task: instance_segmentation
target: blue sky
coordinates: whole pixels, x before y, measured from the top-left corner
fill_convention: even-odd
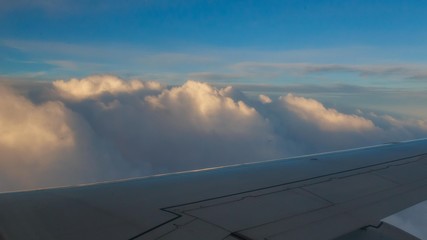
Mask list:
[[[416,89],[425,88],[427,73],[425,66],[427,31],[425,31],[427,2],[421,1],[326,1],[322,0],[302,1],[233,1],[167,0],[123,1],[18,0],[0,2],[0,74],[5,78],[19,78],[43,80],[52,80],[60,78],[81,77],[92,74],[109,73],[129,78],[134,77],[178,84],[190,78],[208,82],[281,85],[288,84],[335,84],[340,83],[379,87],[383,86]]]

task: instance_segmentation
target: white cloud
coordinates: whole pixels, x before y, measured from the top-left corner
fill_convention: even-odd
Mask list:
[[[8,88],[0,86],[0,94],[3,98],[0,102],[0,191],[58,186],[114,179],[120,177],[132,176],[136,171],[132,172],[126,162],[121,160],[121,156],[104,144],[101,138],[95,135],[88,123],[79,114],[72,111],[59,100],[49,101],[39,104],[35,104],[29,99]]]
[[[2,147],[14,151],[31,153],[31,155],[36,155],[43,156],[44,153],[73,147],[75,142],[74,132],[66,122],[68,112],[61,102],[48,102],[38,106],[35,105],[23,97],[17,96],[8,89],[4,88],[0,88],[0,94],[2,97],[0,104],[1,119],[0,117],[0,143]]]
[[[317,125],[320,129],[324,130],[337,132],[360,131],[373,130],[375,127],[372,121],[356,115],[349,115],[341,113],[334,109],[329,108],[325,108],[323,104],[313,99],[309,99],[288,94],[289,95],[279,98],[286,107],[288,109],[298,115],[300,119]]]
[[[141,109],[143,115],[140,130],[142,144],[137,155],[143,155],[150,156],[152,166],[172,170],[214,166],[222,165],[226,163],[241,163],[277,157],[285,153],[286,149],[280,150],[275,142],[282,142],[274,134],[269,123],[254,109],[242,101],[233,99],[233,95],[237,95],[231,87],[217,89],[207,84],[188,80],[184,85],[167,90],[163,90],[161,94],[145,97],[145,107]],[[158,129],[157,134],[147,133],[147,126],[151,129]],[[164,162],[169,158],[174,159],[172,163]],[[142,136],[151,136],[147,139],[142,139]],[[166,153],[162,147],[168,148]]]
[[[0,105],[0,191],[45,187],[109,180],[121,178],[263,160],[301,154],[326,151],[421,137],[427,135],[427,121],[420,119],[405,119],[358,109],[351,113],[345,113],[333,108],[327,108],[320,101],[290,94],[274,100],[265,95],[258,95],[259,99],[251,99],[230,86],[219,89],[205,83],[189,81],[180,86],[164,88],[158,83],[129,82],[113,76],[92,76],[78,80],[56,81],[51,85],[38,83],[20,84],[19,91],[0,86],[1,100]],[[406,215],[402,215],[396,221],[406,221]]]
[[[145,99],[152,107],[166,109],[176,114],[177,118],[189,114],[193,117],[189,119],[195,127],[200,125],[206,130],[210,130],[214,127],[218,128],[217,131],[223,131],[227,126],[236,124],[235,130],[254,120],[260,121],[259,116],[254,108],[249,107],[242,101],[235,101],[231,98],[226,96],[231,89],[226,89],[218,90],[207,84],[193,81],[188,81],[182,86],[163,91],[159,96],[148,96]],[[216,126],[220,121],[223,127]],[[235,123],[240,122],[240,124]]]
[[[259,97],[260,102],[264,103],[262,104],[267,104],[272,102],[271,98],[266,95],[260,94]]]
[[[1,180],[0,189],[29,188],[29,187],[50,186],[47,182],[47,175],[54,176],[54,180],[61,185],[61,179],[57,179],[57,173],[50,173],[46,174],[46,169],[54,169],[60,165],[71,166],[66,161],[64,156],[76,150],[76,134],[73,129],[72,122],[72,113],[67,110],[61,102],[47,102],[40,105],[35,105],[25,98],[17,95],[9,89],[0,87],[0,94],[2,97],[0,104],[0,169]],[[74,182],[66,178],[65,182]]]
[[[98,75],[80,79],[76,79],[74,78],[68,81],[60,80],[54,81],[53,85],[60,93],[63,97],[75,99],[80,100],[84,99],[98,96],[105,93],[115,94],[120,93],[129,93],[137,91],[145,88],[148,89],[157,90],[161,89],[161,85],[156,82],[150,82],[144,83],[138,80],[134,80],[127,82],[117,77],[108,75]]]
[[[112,76],[103,75],[65,81],[54,81],[51,86],[45,83],[19,84],[19,94],[3,87],[1,91],[3,100],[0,104],[1,125],[0,149],[2,189],[16,189],[88,182],[143,175],[271,159],[281,157],[353,147],[420,137],[427,132],[425,120],[407,120],[360,110],[349,114],[325,106],[319,101],[290,94],[274,100],[265,95],[260,95],[258,100],[249,98],[231,86],[217,88],[205,83],[189,81],[180,86],[162,88],[158,82],[131,82]]]
[[[47,64],[52,65],[57,67],[60,68],[72,70],[77,70],[78,68],[78,64],[76,62],[65,60],[48,60],[44,62]]]

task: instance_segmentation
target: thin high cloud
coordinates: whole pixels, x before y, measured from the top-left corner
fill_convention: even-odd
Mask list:
[[[324,105],[315,99],[289,94],[274,98],[265,94],[255,98],[250,98],[232,86],[217,88],[205,83],[189,81],[182,85],[173,87],[165,87],[156,82],[144,82],[136,80],[125,80],[114,76],[98,75],[80,79],[58,80],[51,83],[35,83],[13,87],[3,87],[0,92],[4,98],[0,107],[2,133],[0,137],[2,190],[22,189],[108,180],[126,177],[140,176],[231,164],[257,161],[289,156],[423,137],[427,134],[427,123],[421,119],[401,119],[388,115],[362,110],[344,113]],[[70,174],[69,169],[74,169],[80,174]]]
[[[229,81],[235,79],[241,79],[251,77],[249,76],[244,74],[238,73],[225,73],[205,72],[194,72],[189,74],[188,73],[188,78],[191,79],[201,80],[206,81]]]
[[[384,49],[355,48],[331,49],[292,50],[275,52],[269,51],[258,51],[251,49],[241,49],[233,50],[201,47],[192,49],[191,54],[186,51],[177,51],[153,52],[139,46],[123,44],[117,47],[113,44],[103,45],[94,45],[89,43],[77,44],[62,42],[13,39],[2,39],[0,43],[3,47],[14,49],[24,54],[19,61],[33,66],[37,65],[41,69],[54,69],[58,76],[65,73],[69,74],[71,70],[86,74],[90,74],[94,72],[111,72],[111,65],[121,66],[122,71],[143,74],[154,74],[159,75],[159,79],[167,79],[169,75],[179,75],[179,78],[185,78],[203,81],[230,81],[243,80],[250,81],[255,79],[259,81],[279,78],[285,75],[296,77],[303,75],[310,75],[317,76],[321,74],[348,73],[370,78],[381,76],[388,79],[401,80],[423,81],[427,79],[427,73],[425,65],[416,63],[360,64],[353,63],[339,64],[333,64],[340,61],[344,54],[348,59],[357,59],[353,62],[378,62],[391,57],[384,53]],[[372,57],[360,60],[360,52]],[[378,53],[379,57],[373,57],[374,53]],[[200,69],[195,72],[189,70]]]
[[[221,57],[214,54],[206,54],[194,49],[191,54],[178,51],[173,51],[154,52],[140,46],[124,44],[119,45],[111,44],[101,45],[87,44],[79,44],[63,42],[10,39],[0,39],[0,46],[8,48],[21,53],[20,57],[14,56],[5,59],[9,64],[20,65],[20,69],[28,68],[32,70],[37,69],[48,71],[54,76],[61,77],[65,76],[69,77],[73,77],[76,72],[81,75],[90,75],[94,73],[102,73],[106,72],[119,74],[121,73],[129,75],[146,76],[152,79],[175,81],[178,79],[185,79],[185,71],[182,69],[191,68],[203,68],[210,65],[215,66],[221,65],[220,63]],[[3,74],[17,74],[4,68]],[[20,71],[18,75],[24,75]],[[113,65],[115,70],[111,70]]]
[[[255,73],[270,72],[276,72],[276,76],[283,73],[296,74],[304,74],[327,73],[354,73],[363,76],[377,76],[400,77],[408,79],[426,79],[427,75],[427,71],[425,70],[425,66],[420,65],[400,64],[372,65],[339,64],[326,64],[304,63],[277,63],[255,62],[241,62],[232,66],[232,69],[238,70],[240,72],[251,72]]]

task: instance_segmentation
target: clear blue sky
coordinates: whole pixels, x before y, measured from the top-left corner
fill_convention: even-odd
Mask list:
[[[390,0],[329,1],[321,0],[300,1],[296,0],[241,1],[237,0],[169,0],[122,1],[104,0],[87,1],[79,0],[8,0],[0,2],[0,74],[5,78],[52,79],[103,73],[111,73],[126,77],[137,77],[168,82],[182,82],[189,78],[213,82],[280,84],[291,83],[314,83],[320,80],[326,83],[340,83],[379,86],[389,83],[397,87],[423,87],[427,77],[425,68],[427,49],[427,2],[419,0],[400,1]]]

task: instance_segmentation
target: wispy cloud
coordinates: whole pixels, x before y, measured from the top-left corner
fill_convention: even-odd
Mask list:
[[[224,73],[206,72],[196,72],[188,74],[188,78],[190,79],[202,81],[228,81],[250,77],[251,76],[239,73]]]
[[[219,60],[215,57],[210,56],[193,54],[183,53],[160,53],[156,54],[148,54],[145,57],[141,56],[140,59],[141,62],[149,63],[162,64],[168,64],[172,65],[183,64],[183,63],[188,64],[208,64],[216,61]]]
[[[21,40],[11,39],[0,40],[0,45],[17,50],[23,53],[28,54],[36,59],[49,59],[47,60],[39,60],[51,64],[69,68],[69,66],[78,64],[75,62],[91,62],[101,64],[110,63],[112,62],[117,63],[138,65],[176,66],[185,65],[189,65],[193,66],[198,65],[215,63],[219,60],[217,56],[213,55],[208,55],[201,53],[194,53],[194,54],[178,52],[156,52],[150,51],[140,46],[107,44],[102,45],[88,44],[77,44],[61,42]],[[31,60],[33,63],[37,60]],[[61,59],[59,60],[51,60],[53,59]]]
[[[385,79],[402,80],[420,82],[427,80],[427,64],[417,63],[358,64],[350,63],[342,64],[343,54],[349,54],[345,59],[353,59],[353,56],[357,56],[357,50],[364,52],[369,51],[364,48],[354,48],[291,50],[274,52],[270,51],[261,51],[250,49],[226,49],[204,48],[181,51],[157,51],[149,50],[139,45],[113,44],[92,44],[88,43],[80,44],[61,42],[42,41],[11,39],[0,40],[0,45],[17,50],[25,55],[18,61],[25,62],[48,64],[57,68],[57,70],[72,71],[88,74],[106,72],[112,72],[120,74],[156,74],[165,78],[167,74],[178,74],[182,77],[205,81],[259,80],[257,81],[276,79],[284,77],[317,77],[322,76],[328,78],[329,74],[343,73],[352,74],[356,77],[365,78],[381,77]],[[298,62],[308,58],[310,62]],[[322,59],[328,63],[319,63]],[[44,72],[47,69],[39,69]],[[114,65],[114,71],[111,70]]]
[[[231,66],[232,69],[239,71],[256,73],[267,72],[274,72],[277,74],[283,73],[296,74],[300,74],[333,73],[354,73],[362,76],[375,76],[402,77],[406,79],[425,79],[427,76],[426,66],[418,64],[397,64],[375,65],[330,64],[300,63],[280,63],[258,62],[241,62]]]
[[[43,61],[47,64],[55,66],[60,68],[72,70],[77,70],[78,68],[77,63],[73,61],[65,60],[45,60],[47,61]]]
[[[43,41],[24,40],[14,39],[4,39],[0,40],[0,44],[3,46],[15,49],[25,53],[38,54],[42,53],[46,56],[65,56],[63,55],[74,57],[92,57],[99,58],[113,56],[118,53],[122,52],[127,53],[126,48],[119,49],[111,46],[109,47],[103,47],[98,45],[84,44],[75,44],[63,42]]]

